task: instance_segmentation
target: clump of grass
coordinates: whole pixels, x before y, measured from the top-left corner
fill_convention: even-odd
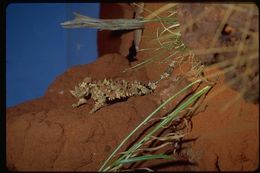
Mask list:
[[[170,156],[163,153],[155,154],[143,154],[142,151],[152,151],[160,149],[171,143],[166,139],[178,139],[184,137],[185,133],[181,134],[178,136],[174,133],[169,133],[162,137],[158,136],[154,136],[158,131],[171,125],[171,123],[175,121],[183,110],[188,109],[193,103],[194,105],[189,109],[194,110],[200,105],[200,103],[194,104],[202,95],[206,95],[213,86],[206,86],[201,90],[197,92],[183,102],[175,109],[164,117],[156,124],[152,128],[147,134],[134,144],[127,150],[119,154],[117,158],[115,157],[120,148],[136,133],[154,117],[160,110],[163,107],[193,85],[197,84],[207,79],[214,80],[216,76],[223,75],[227,75],[238,70],[243,66],[247,67],[240,73],[243,77],[242,84],[250,82],[254,85],[259,81],[259,73],[254,70],[249,70],[259,55],[258,32],[254,32],[250,31],[250,23],[252,15],[256,13],[254,7],[250,5],[246,5],[242,6],[229,4],[223,4],[223,6],[226,10],[209,47],[202,49],[196,49],[192,50],[186,47],[182,41],[181,32],[181,28],[184,30],[205,17],[208,14],[214,10],[214,5],[201,12],[193,21],[189,21],[181,27],[176,16],[177,14],[173,8],[179,4],[171,4],[167,4],[153,12],[146,9],[151,14],[145,17],[148,19],[157,18],[161,25],[162,26],[157,28],[156,37],[151,40],[156,43],[157,41],[158,45],[154,47],[143,48],[138,51],[148,51],[153,52],[154,56],[148,58],[132,67],[125,70],[125,72],[142,68],[152,63],[162,63],[175,61],[179,63],[179,69],[183,63],[191,63],[191,68],[184,72],[187,77],[195,77],[193,82],[169,98],[156,109],[125,138],[108,158],[98,171],[117,171],[122,170],[122,167],[127,164],[156,159],[169,159],[176,160],[175,156]],[[221,35],[226,24],[234,11],[244,13],[248,16],[244,28],[236,28],[242,32],[238,44],[228,46],[219,44]],[[203,64],[198,57],[205,55],[220,54],[235,53],[235,56],[223,59],[210,65]],[[249,90],[252,88],[243,86],[241,90],[241,94],[224,104],[222,109],[226,109],[230,106]],[[145,147],[146,144],[156,139],[157,140],[168,141],[154,147]],[[212,98],[216,95],[225,90],[227,85],[216,90],[208,99]],[[216,68],[223,69],[219,72],[208,75],[203,76],[204,72],[208,72]],[[237,78],[233,78],[227,83],[231,86],[242,80]],[[169,12],[168,17],[160,17],[159,15],[165,12]],[[250,76],[257,74],[255,81],[250,81]],[[248,37],[252,38],[250,43],[247,39]],[[149,168],[142,168],[146,170],[151,171]],[[248,7],[248,11],[244,9]]]
[[[154,34],[156,38],[151,38],[151,43],[157,42],[158,44],[154,47],[143,48],[139,51],[149,51],[154,55],[137,64],[132,67],[125,70],[125,72],[142,68],[152,63],[163,63],[175,60],[181,69],[181,64],[191,63],[191,68],[184,72],[184,74],[196,71],[195,73],[199,74],[204,73],[209,80],[216,80],[216,77],[225,76],[227,85],[224,85],[214,91],[208,99],[212,98],[224,91],[230,86],[235,89],[240,91],[238,95],[229,101],[229,104],[225,105],[223,110],[234,104],[242,98],[258,104],[259,96],[259,34],[258,27],[253,27],[252,18],[256,16],[259,20],[258,8],[253,4],[205,4],[208,6],[198,14],[192,17],[194,20],[186,20],[182,25],[178,22],[177,17],[176,7],[188,5],[186,4],[181,4],[171,3],[163,6],[159,9],[153,12],[148,9],[144,10],[149,13],[145,18],[150,19],[156,18],[161,22],[161,26],[157,28],[157,32]],[[221,8],[223,13],[222,19],[218,25],[210,43],[203,48],[189,48],[183,44],[181,33],[190,28],[197,23],[201,24],[204,19],[212,12],[217,13],[216,8]],[[223,32],[229,32],[232,28],[236,31],[230,37],[236,37],[236,42],[230,44],[226,44],[223,38],[228,36],[223,36]],[[236,26],[236,23],[239,23],[240,18],[235,19],[234,15],[238,15],[246,16],[244,21],[240,21],[241,25]],[[204,64],[205,60],[205,57],[210,57],[211,64]],[[169,13],[165,17],[158,16],[163,13]],[[212,73],[212,71],[217,68],[222,70],[220,71]],[[214,62],[213,59],[220,59]],[[226,27],[230,22],[231,24]],[[202,71],[197,69],[203,69]],[[204,27],[209,27],[205,25]]]
[[[185,92],[193,86],[200,83],[204,80],[201,75],[203,71],[203,67],[197,59],[195,58],[193,53],[186,47],[182,41],[180,31],[180,25],[177,19],[177,13],[174,7],[178,4],[167,4],[153,12],[147,9],[143,9],[151,13],[144,18],[148,20],[156,18],[158,22],[160,22],[161,26],[157,28],[156,37],[152,39],[152,42],[156,42],[158,43],[157,47],[140,49],[139,51],[149,51],[154,53],[154,56],[150,57],[134,66],[125,70],[125,72],[142,68],[152,63],[177,63],[179,68],[181,68],[181,64],[186,63],[190,63],[191,65],[187,72],[182,72],[183,75],[187,77],[195,77],[191,83],[169,98],[159,106],[140,123],[118,146],[111,154],[103,164],[99,170],[100,171],[121,171],[123,166],[128,164],[157,159],[164,159],[177,160],[177,158],[162,153],[156,154],[143,154],[142,152],[156,151],[170,144],[174,143],[173,141],[179,140],[184,137],[187,133],[179,133],[176,131],[167,134],[161,137],[156,135],[160,130],[169,128],[176,120],[181,118],[181,113],[186,110],[191,110],[186,114],[192,115],[199,105],[196,104],[202,95],[206,95],[213,86],[208,85],[182,102],[179,106],[162,118],[161,118],[159,122],[152,126],[152,129],[138,141],[133,144],[128,150],[121,152],[116,159],[117,153],[129,139],[143,127],[148,124],[160,110],[174,99]],[[155,140],[162,142],[159,145],[151,147],[152,146],[145,146]],[[166,10],[168,14],[165,18],[158,15],[165,12]],[[138,168],[140,169],[151,170],[148,168]]]
[[[142,138],[126,151],[120,154],[120,157],[114,161],[110,162],[112,158],[116,155],[117,152],[126,142],[132,136],[142,127],[148,123],[151,118],[157,114],[163,107],[181,94],[186,91],[194,85],[200,83],[201,81],[200,79],[191,83],[169,98],[163,103],[155,110],[145,118],[145,120],[136,127],[118,146],[103,164],[99,170],[100,171],[118,171],[123,165],[135,162],[145,161],[153,159],[166,159],[177,160],[173,157],[169,156],[165,154],[153,154],[139,155],[139,151],[144,149],[140,149],[145,143],[152,139],[157,137],[153,137],[154,134],[166,126],[169,126],[173,121],[177,119],[179,114],[184,110],[188,108],[191,104],[197,101],[202,95],[207,93],[211,88],[211,86],[206,86],[198,92],[194,94],[183,103],[165,117],[155,126]],[[168,139],[175,135],[167,135]],[[163,146],[155,148],[158,149]],[[148,150],[152,150],[150,147]],[[183,135],[179,137],[180,139]]]
[[[152,20],[156,21],[160,23],[160,27],[158,27],[156,33],[154,33],[155,38],[151,38],[151,42],[154,47],[149,47],[140,49],[138,52],[147,51],[152,52],[154,55],[139,63],[129,68],[124,70],[124,72],[135,70],[142,68],[150,64],[151,63],[157,63],[155,62],[164,63],[171,62],[173,57],[179,57],[174,59],[180,63],[181,63],[181,60],[185,57],[184,53],[187,52],[187,48],[183,43],[181,38],[181,34],[179,29],[180,25],[177,18],[177,13],[175,9],[176,4],[172,3],[170,3],[163,6],[157,10],[156,11],[152,11],[146,8],[143,10],[149,14],[143,18],[146,20]],[[165,13],[165,10],[168,14],[164,17],[158,15],[160,14]],[[165,37],[169,32],[167,39],[160,39]],[[154,42],[158,43],[154,46]],[[142,37],[146,37],[145,35]]]
[[[226,83],[232,86],[240,82],[242,86],[240,89],[241,94],[231,100],[222,107],[226,109],[244,95],[257,86],[259,93],[259,66],[255,69],[251,68],[259,57],[259,31],[254,31],[250,28],[252,15],[259,15],[256,11],[255,5],[247,4],[240,5],[230,4],[219,4],[211,5],[191,20],[187,20],[185,24],[180,25],[176,8],[180,4],[173,3],[169,3],[154,11],[144,8],[144,11],[149,14],[141,20],[127,20],[123,19],[115,20],[103,20],[91,18],[77,14],[75,20],[61,24],[65,27],[93,27],[101,29],[108,29],[112,30],[125,29],[139,29],[143,27],[144,23],[151,22],[158,22],[160,25],[151,39],[151,46],[145,48],[139,49],[139,52],[146,51],[154,55],[137,64],[129,68],[124,70],[124,72],[135,70],[145,67],[153,63],[176,63],[182,74],[193,81],[188,85],[175,94],[174,94],[159,106],[140,123],[118,146],[111,154],[99,169],[99,171],[120,171],[124,165],[138,162],[159,159],[177,159],[164,153],[154,154],[143,154],[143,151],[156,151],[177,140],[184,137],[186,133],[178,134],[175,131],[164,136],[155,136],[159,131],[169,127],[180,117],[180,113],[186,110],[191,110],[190,115],[200,106],[199,99],[202,95],[206,95],[212,87],[211,85],[206,86],[183,101],[180,105],[157,122],[148,133],[124,152],[117,153],[129,139],[143,127],[150,122],[159,111],[166,105],[193,86],[207,80],[206,79],[214,80],[216,76],[224,75],[226,76],[240,72],[242,79],[238,77],[230,78],[232,79]],[[209,46],[201,49],[189,49],[183,42],[181,32],[191,27],[213,11],[216,6],[220,6],[225,9],[223,17],[217,28],[215,33]],[[239,41],[232,45],[225,45],[221,44],[221,37],[222,33],[234,12],[242,13],[247,16],[244,26],[236,29],[240,31]],[[233,53],[233,55],[212,63],[210,65],[201,63],[203,55],[220,55],[224,56]],[[208,99],[212,98],[226,89],[227,86],[217,89]],[[159,145],[154,147],[147,147],[146,144],[150,143],[155,140],[163,142]],[[222,69],[220,72],[208,74],[206,76],[202,75],[216,68]],[[183,72],[182,65],[190,64],[190,68]],[[149,171],[149,168],[143,168]]]

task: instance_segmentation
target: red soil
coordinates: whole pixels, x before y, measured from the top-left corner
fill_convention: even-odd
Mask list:
[[[171,84],[174,75],[169,80],[163,81],[155,92],[150,95],[130,98],[126,101],[117,103],[104,107],[92,115],[88,114],[94,104],[91,99],[86,104],[76,109],[70,106],[77,100],[68,92],[87,75],[95,79],[112,78],[123,78],[127,80],[138,80],[145,81],[157,79],[168,64],[152,64],[145,68],[127,73],[122,73],[123,69],[131,67],[125,57],[132,42],[132,32],[111,41],[109,35],[99,34],[99,49],[102,56],[93,63],[79,66],[69,69],[52,83],[43,97],[7,109],[6,123],[7,127],[6,144],[7,157],[7,166],[9,170],[29,171],[64,170],[73,171],[97,171],[104,161],[121,141],[150,113],[168,96],[162,93],[172,87],[174,93],[188,83],[184,82],[181,86]],[[203,101],[207,108],[192,118],[193,125],[192,132],[183,139],[197,139],[186,143],[183,151],[195,165],[181,165],[171,164],[158,166],[157,170],[196,170],[209,171],[218,170],[225,171],[229,170],[250,171],[257,169],[259,165],[259,105],[240,100],[223,112],[219,111],[230,98],[236,97],[238,93],[225,84],[224,79],[220,77],[220,80],[210,93],[214,93],[220,86],[227,86],[227,89],[211,99]],[[120,9],[120,17],[131,16],[127,5],[123,4],[124,8]],[[107,7],[102,6],[102,18],[105,13],[107,18],[111,16],[118,17],[113,10],[106,13]],[[152,55],[146,52],[138,53],[138,62],[131,63],[133,65]],[[144,31],[144,35],[149,35],[156,29],[153,24],[149,24]],[[147,3],[146,7],[152,10],[161,7],[161,3]],[[141,43],[141,47],[149,46],[148,39],[144,38]],[[164,164],[163,160],[147,163],[152,166],[156,164]],[[107,6],[120,6],[120,4],[111,4]]]

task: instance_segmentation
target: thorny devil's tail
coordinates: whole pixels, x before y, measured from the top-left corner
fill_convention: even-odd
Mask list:
[[[77,85],[79,86],[75,86],[75,89],[70,91],[72,95],[78,98],[78,102],[72,105],[73,107],[77,107],[81,105],[86,103],[86,99],[90,96],[95,102],[95,104],[93,108],[89,113],[93,113],[110,102],[111,103],[114,101],[119,101],[128,98],[132,96],[141,95],[145,95],[150,93],[154,91],[161,80],[170,76],[173,70],[175,61],[173,61],[166,70],[157,81],[151,82],[147,83],[149,84],[144,84],[138,81],[130,82],[123,80],[104,79],[102,80],[92,80],[91,77],[86,77],[83,81]]]

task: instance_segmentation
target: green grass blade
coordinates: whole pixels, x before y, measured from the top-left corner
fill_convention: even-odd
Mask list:
[[[174,160],[175,158],[169,156],[164,154],[158,154],[156,155],[146,155],[142,156],[134,157],[127,159],[126,159],[119,161],[119,164],[124,164],[136,162],[149,160],[158,159],[165,159]]]
[[[131,153],[132,153],[140,147],[141,147],[143,143],[149,139],[154,133],[165,126],[169,123],[175,118],[176,118],[180,111],[184,110],[186,108],[192,103],[195,101],[201,96],[206,93],[207,93],[207,91],[211,89],[211,86],[206,86],[198,92],[196,93],[186,101],[182,104],[175,110],[169,115],[159,124],[153,129],[143,138],[132,147],[122,156],[115,162],[111,165],[113,166],[117,165],[117,162],[122,160],[124,159],[128,159],[131,157]]]
[[[158,107],[150,114],[146,117],[144,121],[137,126],[121,143],[118,146],[111,154],[108,158],[103,164],[99,170],[100,171],[104,171],[104,168],[107,164],[112,158],[115,154],[125,143],[138,129],[149,121],[156,113],[171,101],[182,93],[184,92],[191,87],[197,83],[201,82],[200,78],[182,89],[178,92],[169,98],[163,103]],[[108,166],[105,170],[109,169],[109,167]]]

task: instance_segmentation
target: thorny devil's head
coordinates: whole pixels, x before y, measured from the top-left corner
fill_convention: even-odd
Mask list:
[[[156,83],[154,82],[149,82],[147,85],[142,83],[138,81],[129,82],[124,80],[114,80],[110,79],[98,80],[92,80],[91,77],[86,77],[83,81],[77,85],[79,86],[75,86],[75,89],[70,91],[72,95],[79,99],[78,102],[72,105],[73,107],[77,107],[81,105],[86,103],[86,98],[90,96],[95,102],[94,108],[89,112],[92,113],[96,111],[102,107],[110,101],[119,100],[133,96],[138,95],[145,95],[151,93],[156,87]]]

